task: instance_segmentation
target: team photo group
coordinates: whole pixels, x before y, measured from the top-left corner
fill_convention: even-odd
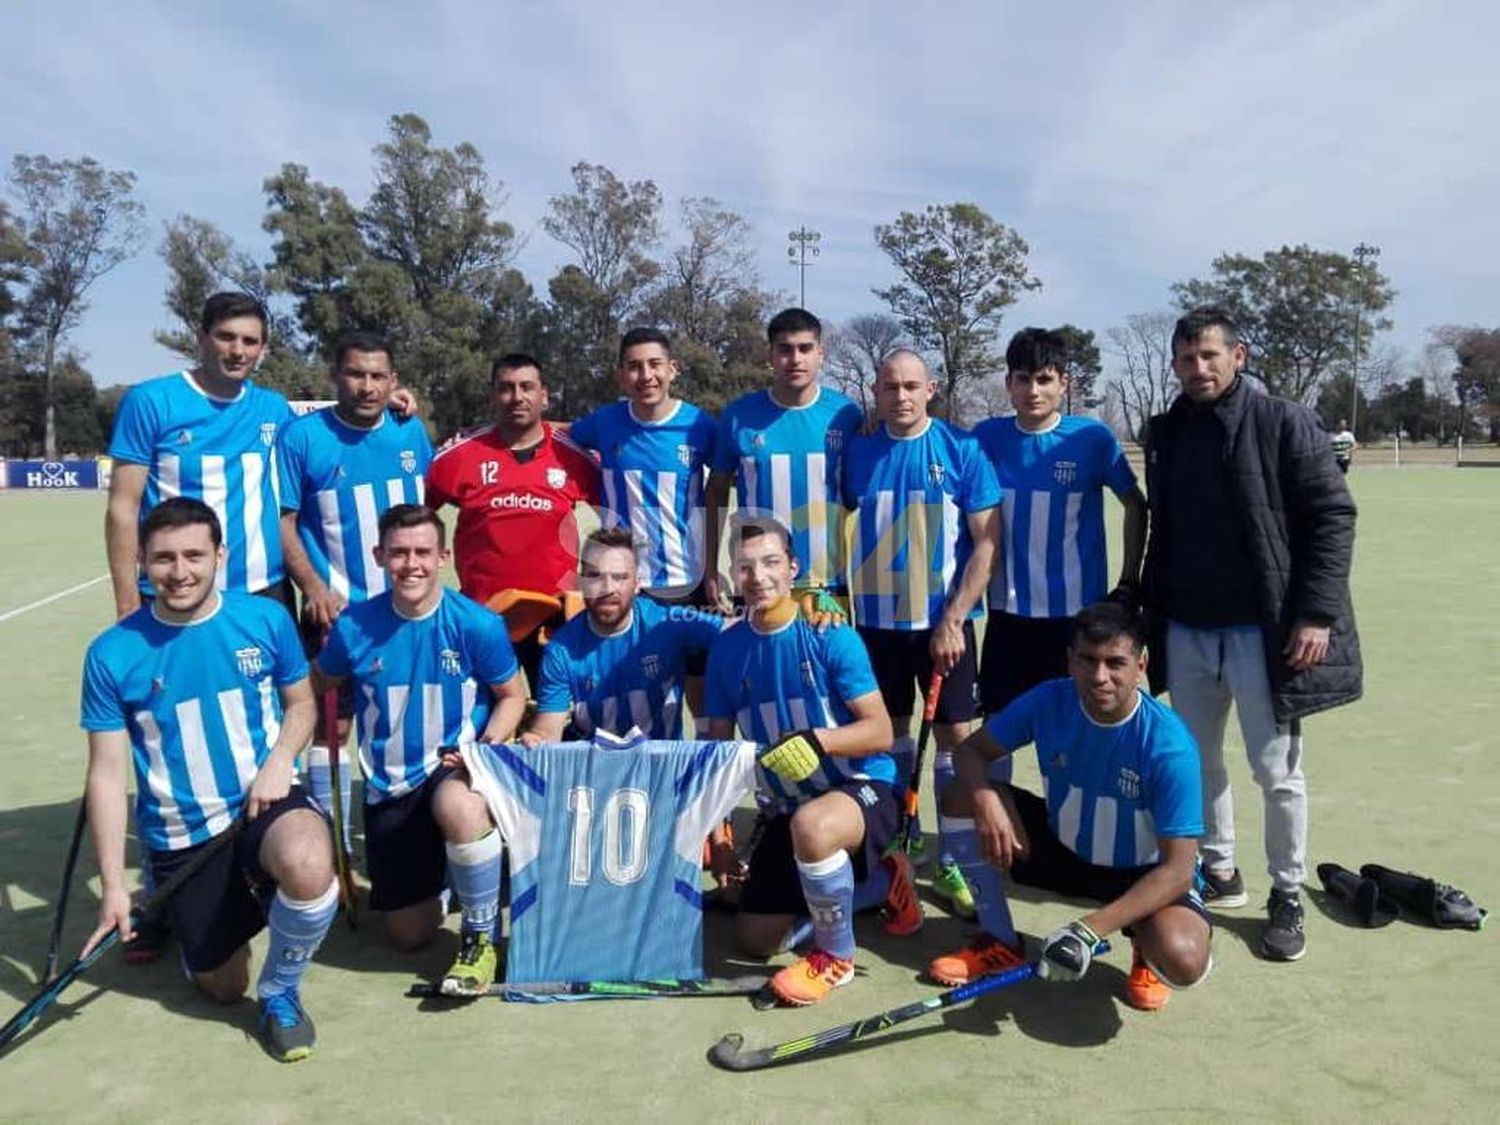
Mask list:
[[[1230,314],[1209,306],[1182,315],[1171,338],[1180,395],[1146,427],[1143,482],[1110,427],[1066,412],[1069,354],[1062,334],[1026,327],[1009,340],[1004,381],[1012,411],[966,430],[937,417],[935,378],[920,353],[897,348],[880,362],[869,412],[822,382],[822,324],[803,308],[784,309],[767,326],[768,384],[712,414],[674,396],[673,341],[653,327],[631,328],[618,343],[618,400],[578,419],[550,419],[546,370],[524,353],[493,361],[490,416],[435,449],[391,344],[375,332],[347,333],[329,355],[330,404],[303,414],[252,379],[268,343],[268,313],[252,296],[220,292],[203,306],[196,366],[132,386],[115,418],[105,540],[118,620],[84,655],[80,714],[90,753],[84,813],[102,874],[99,918],[84,953],[117,941],[131,962],[172,955],[205,994],[229,1004],[252,988],[249,939],[270,930],[253,988],[265,1050],[285,1062],[308,1057],[316,1041],[302,980],[339,911],[368,905],[396,950],[427,947],[458,910],[457,956],[433,992],[460,999],[533,983],[701,979],[704,906],[732,908],[738,956],[791,958],[764,981],[775,1002],[809,1006],[855,979],[855,914],[869,910],[897,938],[923,925],[917,880],[974,934],[926,966],[927,978],[952,989],[1030,965],[1045,981],[1079,980],[1108,937],[1131,947],[1124,1001],[1149,1011],[1211,976],[1212,913],[1265,903],[1255,951],[1272,962],[1303,958],[1308,816],[1300,720],[1359,697],[1362,673],[1349,589],[1356,510],[1328,436],[1309,409],[1266,393],[1245,371],[1248,351]],[[1265,865],[1238,857],[1224,735],[1232,703],[1264,812]],[[1028,954],[1007,893],[1016,884],[1086,904]],[[1040,791],[1014,783],[1011,756],[1034,748]],[[139,839],[140,895],[126,878],[130,832]],[[1109,570],[1105,523],[1118,518],[1122,558]],[[354,820],[360,821],[365,890],[355,883]],[[916,816],[918,791],[932,794],[936,824]]]

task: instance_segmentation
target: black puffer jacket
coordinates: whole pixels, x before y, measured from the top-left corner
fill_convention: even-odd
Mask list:
[[[1337,470],[1329,440],[1308,408],[1267,394],[1244,378],[1213,406],[1227,433],[1223,456],[1257,576],[1266,655],[1276,717],[1283,723],[1355,700],[1362,694],[1362,665],[1349,588],[1356,510],[1343,476]],[[1167,412],[1149,420],[1146,439],[1146,477],[1151,526],[1144,576],[1146,605],[1157,630],[1151,664],[1153,690],[1163,689],[1166,673],[1162,595],[1165,536],[1172,534],[1167,496],[1175,440],[1194,405],[1181,395]],[[1329,651],[1323,663],[1298,673],[1287,666],[1282,652],[1294,624],[1302,620],[1331,625]]]

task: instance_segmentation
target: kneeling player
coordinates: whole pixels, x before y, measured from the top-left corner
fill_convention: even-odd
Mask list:
[[[770,519],[741,523],[731,530],[733,574],[749,616],[722,634],[709,653],[705,708],[712,738],[728,739],[737,723],[742,736],[772,747],[761,759],[774,810],[751,860],[750,872],[740,898],[738,938],[751,954],[766,957],[777,951],[794,919],[807,912],[813,919],[814,947],[808,955],[773,976],[771,987],[785,1003],[813,1004],[853,977],[855,944],[852,924],[857,883],[870,884],[897,823],[898,809],[892,792],[891,723],[862,644],[852,629],[841,625],[820,632],[800,617],[789,592],[798,569],[786,527]],[[909,933],[922,922],[904,855],[891,858],[891,900],[905,908],[890,928]]]
[[[1127,986],[1127,1002],[1144,1010],[1160,1009],[1169,999],[1168,987],[1187,987],[1204,980],[1211,966],[1209,918],[1195,887],[1197,839],[1203,832],[1201,780],[1197,747],[1178,715],[1140,689],[1146,675],[1145,631],[1141,619],[1119,603],[1105,602],[1088,607],[1075,617],[1068,652],[1071,679],[1051,680],[1022,695],[965,741],[956,757],[958,782],[944,798],[942,810],[955,854],[977,894],[982,931],[970,946],[933,962],[929,973],[941,983],[954,985],[1022,963],[1019,945],[1009,928],[999,870],[1008,868],[1014,881],[1104,903],[1044,939],[1039,976],[1076,980],[1086,969],[1098,938],[1123,928],[1132,939],[1134,958]],[[987,780],[990,763],[1033,741],[1037,747],[1046,797]]]
[[[220,525],[212,509],[196,499],[172,498],[155,507],[140,527],[141,558],[155,597],[92,642],[85,659],[81,714],[90,749],[86,801],[103,884],[98,924],[84,952],[116,928],[127,942],[132,936],[130,896],[123,885],[127,762],[133,757],[137,786],[136,821],[158,887],[246,813],[248,826],[188,880],[167,906],[185,966],[197,986],[222,1004],[238,1000],[249,986],[249,939],[269,923],[271,940],[257,984],[261,1033],[272,1056],[292,1062],[312,1053],[315,1027],[300,1005],[299,985],[338,908],[329,825],[301,788],[292,784],[294,760],[312,732],[315,709],[297,629],[280,603],[246,594],[216,592],[215,580],[225,556]]]
[[[388,591],[343,610],[316,665],[324,679],[336,683],[347,675],[355,681],[359,746],[366,777],[365,829],[372,909],[386,911],[388,936],[397,948],[416,949],[433,939],[442,921],[439,896],[449,873],[461,905],[461,945],[456,961],[440,985],[445,995],[482,995],[495,978],[497,958],[492,936],[498,917],[501,842],[484,801],[440,748],[477,740],[502,743],[511,739],[526,704],[517,664],[502,618],[439,583],[440,568],[448,559],[444,525],[428,507],[405,504],[393,506],[380,519],[376,558],[388,575]]]

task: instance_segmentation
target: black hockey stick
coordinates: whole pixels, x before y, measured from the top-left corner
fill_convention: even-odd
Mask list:
[[[707,1052],[708,1061],[718,1068],[734,1071],[758,1070],[824,1053],[841,1045],[868,1037],[898,1024],[967,1002],[985,994],[1025,981],[1036,975],[1038,963],[1032,962],[1006,971],[983,977],[960,987],[859,1020],[834,1027],[803,1037],[767,1047],[747,1049],[743,1047],[743,1036],[737,1033],[727,1034]],[[1108,942],[1101,942],[1095,947],[1094,956],[1100,955],[1108,950]]]
[[[98,960],[108,950],[120,941],[120,931],[113,929],[86,954],[76,959],[53,980],[46,983],[27,1004],[0,1029],[0,1051],[6,1047],[60,997],[61,993]],[[183,886],[216,855],[238,836],[244,822],[243,817],[236,819],[229,828],[203,845],[199,853],[182,865],[133,915],[137,919],[158,913]]]
[[[75,867],[87,819],[87,794],[81,801],[74,823],[71,840],[67,853],[60,889],[54,911],[44,971],[42,977],[43,983],[49,982],[56,975],[62,931]]]
[[[903,851],[910,855],[913,848],[912,835],[917,816],[919,792],[927,748],[944,680],[943,674],[934,670],[924,700],[924,705],[915,748],[912,773],[907,785],[905,800],[890,851]]]
[[[352,872],[351,858],[345,842],[344,804],[342,794],[338,705],[337,688],[324,691],[322,702],[322,716],[326,749],[328,754],[329,781],[331,792],[330,809],[333,837],[335,866],[346,923],[351,931],[357,929],[357,917],[356,888]]]
[[[723,978],[616,981],[534,982],[511,984],[495,981],[483,995],[518,1001],[554,996],[564,996],[617,999],[643,999],[709,996],[748,996],[756,993],[768,978],[762,974]],[[438,983],[420,982],[410,986],[405,995],[410,998],[465,999],[470,997],[451,997],[441,992]]]

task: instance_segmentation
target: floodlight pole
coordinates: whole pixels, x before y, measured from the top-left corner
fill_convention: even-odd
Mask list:
[[[1352,377],[1352,401],[1350,413],[1350,432],[1357,435],[1359,384],[1359,368],[1360,334],[1364,286],[1364,267],[1368,259],[1378,258],[1380,251],[1378,247],[1362,242],[1353,249],[1353,255],[1359,268],[1356,280],[1356,297]]]
[[[821,254],[818,246],[822,233],[802,226],[788,233],[789,245],[787,250],[791,264],[799,269],[799,307],[806,308],[805,287],[805,271],[809,264],[809,257],[816,258]]]

